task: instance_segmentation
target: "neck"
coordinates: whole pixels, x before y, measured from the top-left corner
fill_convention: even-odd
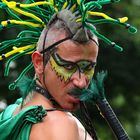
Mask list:
[[[36,85],[33,91],[28,94],[28,95],[24,100],[22,104],[22,107],[23,109],[26,105],[26,107],[30,105],[30,106],[33,105],[41,105],[46,108],[55,108],[59,109],[61,108],[51,95],[46,88],[43,88],[42,84],[38,81],[36,81]]]
[[[33,93],[29,93],[29,94],[23,102],[22,109],[27,107],[30,106],[40,106],[40,105],[47,109],[56,108],[49,99],[46,98],[46,97],[35,91],[31,92]]]

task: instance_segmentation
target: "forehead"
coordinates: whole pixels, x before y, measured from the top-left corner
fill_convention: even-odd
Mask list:
[[[98,51],[98,47],[93,41],[89,41],[89,42],[83,44],[81,43],[76,42],[71,40],[68,40],[64,42],[60,44],[59,44],[57,52],[62,58],[67,60],[69,61],[73,61],[73,62],[81,60],[87,60],[96,62],[97,55]]]

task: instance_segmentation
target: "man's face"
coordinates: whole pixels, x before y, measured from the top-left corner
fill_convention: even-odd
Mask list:
[[[71,94],[72,90],[76,88],[80,88],[81,89],[86,88],[89,84],[90,79],[93,75],[94,71],[94,64],[95,66],[98,51],[98,47],[97,46],[94,42],[90,41],[89,42],[85,44],[80,44],[69,40],[66,41],[60,44],[54,56],[51,56],[51,57],[45,68],[45,85],[50,93],[61,107],[64,109],[70,110],[74,110],[78,107],[79,103],[79,98]]]

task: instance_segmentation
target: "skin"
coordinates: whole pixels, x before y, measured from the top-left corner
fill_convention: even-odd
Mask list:
[[[69,94],[70,90],[76,87],[81,88],[79,89],[85,88],[89,85],[89,81],[87,77],[84,73],[81,73],[81,75],[79,78],[79,72],[77,71],[71,76],[70,80],[66,82],[58,77],[56,73],[49,62],[46,65],[44,69],[43,64],[43,56],[37,51],[33,53],[32,58],[36,74],[40,80],[39,84],[44,88],[46,88],[53,97],[57,102],[60,106],[55,106],[46,98],[40,94],[36,93],[34,95],[33,99],[27,104],[23,107],[25,108],[32,105],[41,105],[45,108],[47,109],[52,108],[56,108],[55,107],[64,109],[69,111],[73,111],[77,109],[79,106],[79,99]],[[48,112],[46,118],[45,116],[43,122],[35,124],[32,127],[30,135],[30,140],[47,140],[45,139],[54,140],[84,140],[84,136],[85,132],[84,128],[78,120],[69,113],[62,111],[51,111],[53,112]],[[98,48],[96,44],[92,41],[86,42],[88,43],[82,44],[78,43],[71,40],[67,40],[59,45],[57,51],[57,52],[64,60],[75,62],[81,60],[87,60],[91,61],[96,62],[98,52]],[[66,37],[65,34],[60,33],[59,37],[55,38],[55,41],[62,39]],[[88,134],[87,139],[87,140],[91,140],[91,138]]]
[[[49,92],[59,104],[61,107],[61,108],[72,111],[76,109],[77,109],[77,105],[79,104],[79,99],[77,99],[73,97],[68,94],[70,90],[76,87],[80,88],[80,89],[88,87],[89,81],[86,75],[82,73],[80,78],[79,75],[78,71],[73,74],[68,82],[66,82],[58,77],[56,73],[52,68],[50,62],[45,66],[45,71],[44,69],[45,77],[45,82],[44,84],[43,75],[43,66],[40,66],[44,64],[41,64],[43,59],[41,54],[39,52],[35,52],[33,55],[33,58],[36,69],[40,78],[39,78],[44,88],[48,87],[47,88]],[[96,62],[97,54],[97,47],[94,42],[89,42],[83,45],[79,44],[77,44],[74,42],[70,40],[68,40],[60,44],[57,51],[60,56],[65,60],[74,62],[85,59],[91,61]],[[53,82],[53,87],[52,85]],[[55,87],[54,85],[55,82]]]

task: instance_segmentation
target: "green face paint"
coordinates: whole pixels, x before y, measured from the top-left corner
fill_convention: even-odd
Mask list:
[[[53,69],[53,71],[54,69],[56,73],[60,79],[65,81],[65,82],[70,79],[73,74],[78,70],[79,72],[79,76],[80,78],[80,74],[83,73],[86,75],[88,80],[90,80],[93,76],[94,72],[94,68],[96,63],[91,61],[86,60],[82,60],[75,62],[73,62],[65,60],[62,58],[56,53],[55,53],[51,56],[50,61],[51,65]]]

